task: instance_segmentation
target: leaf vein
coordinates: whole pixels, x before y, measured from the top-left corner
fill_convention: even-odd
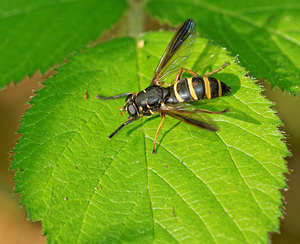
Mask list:
[[[198,217],[201,222],[202,222],[206,229],[208,234],[209,234],[216,244],[217,242],[217,241],[209,229],[207,225],[207,224],[197,212],[184,197],[182,194],[180,194],[178,190],[167,181],[167,179],[166,179],[159,174],[154,169],[150,168],[150,170],[163,180],[163,181],[167,183],[169,187],[173,189],[177,194],[186,204],[195,215],[196,216]],[[177,158],[179,161],[183,163],[182,161],[181,161]],[[202,181],[201,181],[202,183],[204,182]]]
[[[237,171],[244,183],[246,187],[247,187],[252,198],[259,208],[265,217],[271,222],[272,222],[271,220],[264,211],[262,207],[260,205],[258,201],[252,191],[252,190],[245,180],[239,169],[235,160],[230,151],[230,149],[228,145],[222,138],[218,132],[216,132],[216,134],[219,138],[224,144],[225,145],[229,155],[231,158],[234,164]]]

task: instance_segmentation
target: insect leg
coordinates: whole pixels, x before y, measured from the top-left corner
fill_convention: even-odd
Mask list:
[[[110,139],[119,131],[125,126],[133,122],[139,118],[140,117],[135,117],[131,119],[129,119],[129,120],[125,122],[116,129],[108,138]]]
[[[215,70],[212,71],[202,76],[207,77],[221,70],[227,66],[229,64],[225,63],[223,65]]]
[[[198,76],[200,75],[195,72],[185,68],[181,68],[178,73],[176,77],[175,82],[179,80],[180,80],[181,76],[184,70],[185,71],[186,71],[194,76]]]
[[[134,93],[122,93],[124,94],[115,95],[117,96],[107,97],[103,97],[99,95],[97,95],[97,98],[101,100],[109,100],[118,98],[123,97]]]
[[[161,129],[165,118],[165,114],[163,113],[161,113],[161,115],[162,119],[160,124],[158,128],[155,136],[154,143],[153,147],[152,154],[156,154],[155,149],[155,147],[158,135]]]

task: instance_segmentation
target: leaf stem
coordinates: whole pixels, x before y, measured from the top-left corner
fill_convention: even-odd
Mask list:
[[[145,17],[144,8],[145,0],[128,0],[128,2],[130,5],[129,13],[128,14],[128,20],[129,26],[128,35],[133,37],[137,39],[140,33],[141,34],[144,30],[144,15]]]

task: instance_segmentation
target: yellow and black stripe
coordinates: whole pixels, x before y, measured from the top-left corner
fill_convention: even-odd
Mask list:
[[[180,94],[179,96],[178,89],[178,84],[181,80],[180,81],[176,81],[173,86],[173,88],[174,94],[176,98],[178,101],[179,102],[184,102],[185,101],[181,96]]]
[[[198,99],[197,95],[193,86],[193,80],[192,82],[193,78],[191,77],[189,78],[187,78],[188,87],[190,95],[192,96],[193,100],[198,100]]]
[[[205,87],[205,94],[207,99],[211,99],[211,92],[210,81],[208,77],[203,77],[202,76]]]
[[[201,77],[192,77],[183,79],[175,82],[170,88],[170,97],[167,102],[170,103],[178,103],[206,99],[210,99],[222,96],[225,92],[224,90],[227,86],[222,82],[212,77]]]

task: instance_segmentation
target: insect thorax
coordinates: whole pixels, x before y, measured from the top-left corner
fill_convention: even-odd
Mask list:
[[[156,110],[160,108],[162,102],[164,102],[164,98],[168,96],[169,92],[170,91],[166,88],[154,85],[150,86],[143,90],[139,92],[135,95],[135,102],[139,110],[139,112],[144,114],[145,115],[151,115],[151,114],[156,112]]]

